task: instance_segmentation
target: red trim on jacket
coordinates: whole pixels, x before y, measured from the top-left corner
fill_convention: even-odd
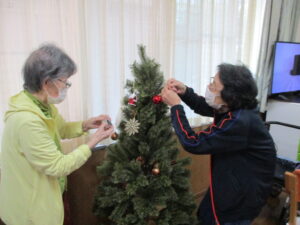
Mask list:
[[[187,138],[192,139],[190,138],[196,139],[196,137],[194,136],[189,136],[188,133],[184,128],[181,122],[179,115],[179,111],[177,110],[176,109],[176,113],[178,121],[180,125],[182,131],[186,134]]]
[[[217,128],[222,128],[225,122],[232,119],[232,113],[230,112],[228,112],[229,118],[227,118],[223,119],[219,127],[217,127],[215,123],[214,122],[211,126],[210,124],[210,130],[208,131],[200,131],[196,133],[198,135],[202,133],[208,134],[212,133],[212,129],[215,127]],[[196,139],[196,137],[194,136],[189,136],[187,131],[184,128],[180,119],[179,115],[179,111],[177,109],[176,111],[177,119],[180,125],[181,130],[185,133],[187,138],[190,139]]]
[[[212,163],[211,161],[210,176],[210,193],[211,203],[212,209],[216,224],[219,225],[220,225],[220,223],[216,212],[214,199],[213,186],[213,182],[212,167]],[[217,128],[221,128],[224,126],[225,122],[231,120],[232,118],[232,113],[228,111],[228,115],[229,117],[222,120],[221,124],[217,127],[215,123],[215,122],[211,125],[209,131],[200,131],[196,133],[198,135],[202,133],[208,134],[212,133],[212,129],[215,127]],[[196,139],[196,137],[194,136],[189,136],[187,131],[184,128],[180,119],[179,114],[179,110],[176,110],[176,113],[177,119],[180,125],[181,130],[185,133],[187,138],[192,139]]]
[[[220,223],[216,212],[214,198],[213,187],[212,183],[213,185],[212,178],[212,158],[210,161],[210,191],[211,203],[213,214],[215,219],[216,225],[220,225]]]

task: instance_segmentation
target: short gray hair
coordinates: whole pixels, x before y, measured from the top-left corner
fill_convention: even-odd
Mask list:
[[[23,70],[24,86],[23,84],[24,89],[32,93],[38,92],[42,89],[42,85],[47,79],[51,80],[56,79],[60,77],[65,76],[69,77],[75,73],[77,69],[74,62],[63,50],[52,44],[44,44],[36,50],[31,53],[24,65]]]

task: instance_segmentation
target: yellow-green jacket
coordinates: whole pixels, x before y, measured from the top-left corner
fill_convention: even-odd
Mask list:
[[[82,145],[67,155],[62,154],[55,143],[55,132],[59,139],[78,137],[83,134],[82,127],[82,122],[65,122],[53,105],[51,104],[52,118],[46,117],[37,105],[22,91],[22,92],[10,98],[9,109],[5,115],[5,126],[2,139],[2,149],[0,160],[1,170],[0,193],[0,218],[8,225],[62,225],[64,214],[62,196],[59,183],[58,178],[69,174],[84,164],[91,155],[91,151],[87,145]]]

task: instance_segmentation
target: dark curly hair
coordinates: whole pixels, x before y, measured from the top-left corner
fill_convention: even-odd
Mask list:
[[[242,65],[235,65],[223,63],[218,66],[218,70],[219,76],[221,81],[224,86],[223,90],[221,91],[221,95],[222,99],[226,102],[230,110],[243,109],[251,109],[256,108],[258,103],[256,97],[258,92],[257,88],[256,83],[250,71],[246,66]]]

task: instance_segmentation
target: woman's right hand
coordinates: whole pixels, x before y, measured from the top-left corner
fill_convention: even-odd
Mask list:
[[[106,123],[107,122],[102,122],[101,124],[95,133],[93,134],[92,135],[90,139],[87,143],[90,149],[94,148],[96,144],[105,139],[109,137],[114,132],[114,128],[113,126]]]
[[[185,94],[186,90],[186,86],[181,82],[176,80],[172,78],[168,80],[166,85],[168,89],[170,89],[177,93],[177,94],[181,95]]]

